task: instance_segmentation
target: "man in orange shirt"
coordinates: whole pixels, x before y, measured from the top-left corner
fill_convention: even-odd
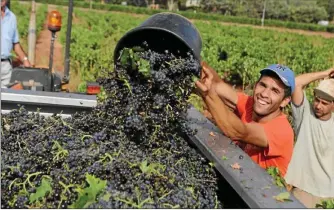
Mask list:
[[[272,166],[278,168],[282,176],[284,176],[291,158],[293,150],[294,134],[293,130],[286,116],[282,110],[291,100],[291,94],[294,90],[295,86],[295,77],[293,71],[285,66],[274,64],[265,68],[260,72],[261,76],[255,85],[253,92],[253,96],[248,96],[243,93],[237,92],[227,84],[222,81],[217,79],[217,74],[209,67],[204,64],[200,82],[198,80],[196,84],[208,108],[218,127],[222,130],[225,135],[234,140],[239,141],[241,148],[257,163],[263,168],[267,168]],[[234,111],[233,113],[229,109]]]

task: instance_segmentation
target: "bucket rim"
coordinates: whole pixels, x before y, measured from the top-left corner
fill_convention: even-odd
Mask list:
[[[147,18],[141,25],[146,21],[156,16],[163,14],[168,14],[178,16],[181,18],[182,18],[188,21],[193,27],[197,32],[201,39],[202,41],[202,38],[199,30],[198,29],[192,21],[188,18],[178,13],[172,12],[160,12],[155,14],[154,14]]]
[[[169,30],[162,28],[150,26],[142,26],[140,27],[134,28],[128,31],[118,42],[115,48],[114,53],[114,64],[118,57],[118,53],[123,49],[119,49],[121,44],[123,40],[127,38],[131,35],[137,32],[141,31],[150,30],[163,31],[168,33],[172,35],[189,48],[192,55],[196,59],[200,62],[201,60],[201,56],[200,54],[197,56],[194,49],[190,47],[190,45],[185,41],[177,34]],[[202,44],[202,39],[200,35],[200,33],[198,33],[199,36],[201,41],[201,46]],[[196,27],[194,27],[197,31]]]

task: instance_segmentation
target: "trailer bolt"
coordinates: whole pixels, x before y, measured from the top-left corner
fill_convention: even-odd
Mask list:
[[[239,159],[243,159],[244,158],[242,154],[241,156],[240,154]]]

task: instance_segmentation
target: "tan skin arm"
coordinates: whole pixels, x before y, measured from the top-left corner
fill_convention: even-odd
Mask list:
[[[309,84],[314,81],[328,77],[330,77],[334,78],[334,68],[330,68],[329,70],[323,71],[310,73],[302,74],[296,77],[296,83],[295,90],[292,94],[292,101],[296,106],[300,106],[303,101],[304,94],[303,93],[304,88]]]
[[[230,109],[235,110],[238,98],[237,93],[233,88],[222,80],[216,72],[215,70],[210,67],[207,63],[203,62],[202,63],[201,81],[205,76],[205,72],[209,72],[212,76],[212,80],[209,82],[212,84],[209,84],[208,88],[214,88],[217,93],[221,99]]]
[[[19,58],[23,63],[24,66],[27,67],[31,67],[31,65],[29,61],[30,60],[24,60],[25,55],[26,56],[20,44],[21,43],[15,43],[14,46],[14,51]]]
[[[235,114],[231,112],[217,93],[215,89],[211,88],[213,77],[211,72],[204,68],[203,71],[204,75],[202,80],[196,82],[196,85],[199,89],[208,108],[216,122],[217,126],[223,131],[226,136],[232,139],[239,140],[243,142],[255,145],[261,147],[268,147],[268,141],[263,127],[257,123],[243,123]]]

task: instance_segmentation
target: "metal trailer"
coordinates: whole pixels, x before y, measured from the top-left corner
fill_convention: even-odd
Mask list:
[[[213,162],[217,170],[250,208],[306,208],[292,195],[290,195],[290,202],[281,202],[277,201],[272,197],[278,195],[283,192],[287,192],[284,188],[280,188],[274,184],[273,178],[263,169],[258,166],[246,153],[233,143],[233,141],[223,135],[217,127],[207,119],[198,111],[193,107],[188,110],[188,122],[191,128],[196,129],[197,133],[193,136],[189,136],[190,143],[196,146],[199,150],[209,161]],[[50,116],[54,114],[58,114],[65,118],[70,116],[76,112],[89,111],[93,109],[97,104],[96,95],[90,95],[67,93],[46,92],[40,91],[1,89],[1,110],[2,114],[10,112],[10,110],[18,108],[18,104],[22,105],[30,112],[37,112],[40,107],[39,114],[46,116]],[[234,163],[239,163],[242,169],[241,170],[231,168]]]
[[[82,112],[88,112],[92,110],[97,104],[97,99],[96,95],[89,95],[72,93],[52,92],[37,91],[27,90],[19,90],[5,89],[1,88],[1,114],[9,113],[11,110],[20,108],[18,106],[23,106],[28,112],[39,113],[44,116],[50,116],[54,114],[59,115],[64,118],[71,117],[72,114]]]
[[[197,147],[209,160],[213,162],[216,168],[220,173],[250,208],[305,208],[305,206],[290,193],[290,202],[280,202],[273,198],[281,193],[287,192],[286,188],[281,188],[275,185],[274,180],[268,173],[257,164],[238,146],[230,139],[223,134],[218,128],[193,107],[188,110],[188,122],[191,128],[198,130],[195,136],[189,136],[192,143],[194,143]],[[241,170],[235,169],[231,166],[236,163],[240,164]]]

